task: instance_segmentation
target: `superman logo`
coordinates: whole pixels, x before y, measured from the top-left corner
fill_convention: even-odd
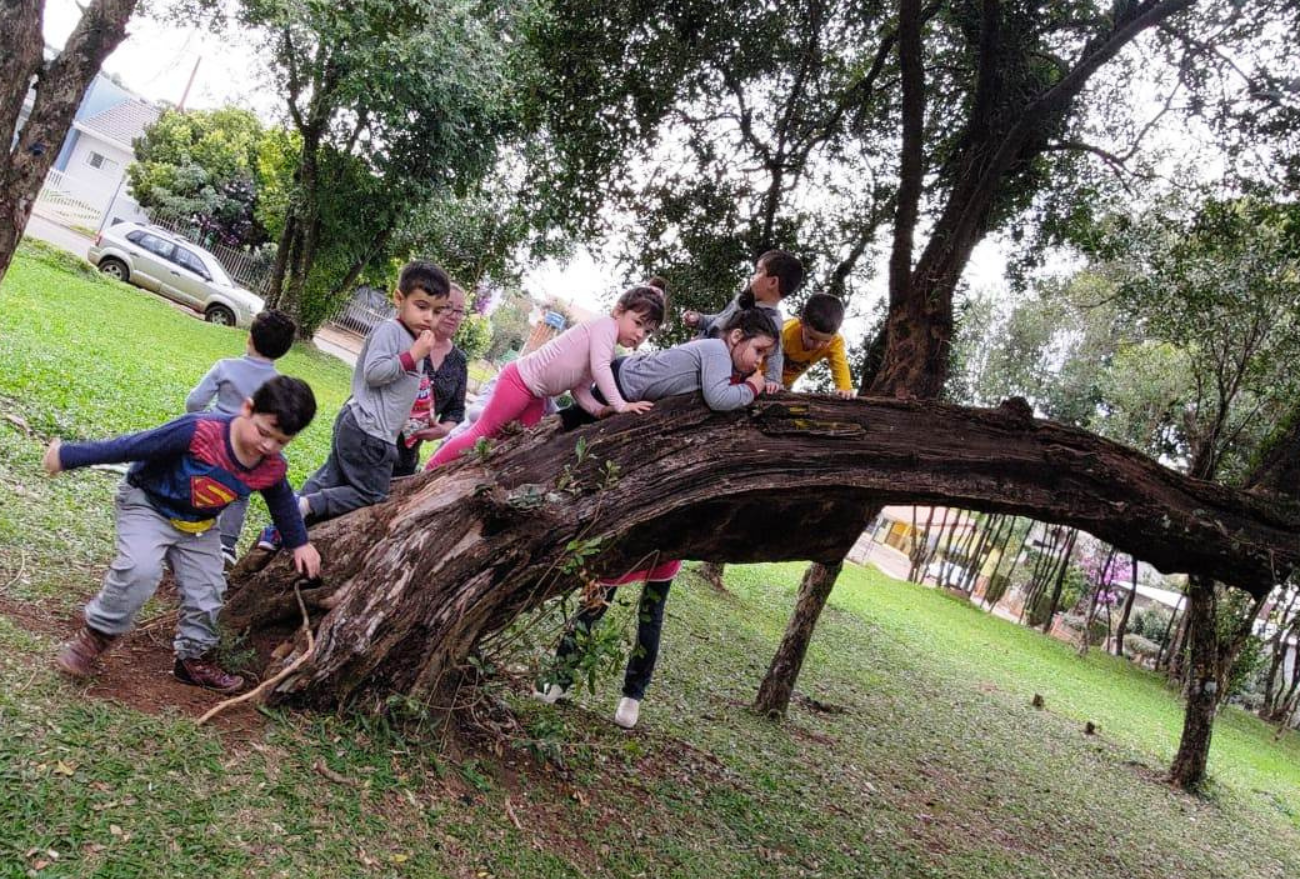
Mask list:
[[[207,476],[196,476],[191,478],[191,504],[196,509],[215,509],[225,507],[237,499],[236,492],[219,481]]]

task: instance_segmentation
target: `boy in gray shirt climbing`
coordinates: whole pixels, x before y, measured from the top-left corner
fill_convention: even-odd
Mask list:
[[[804,269],[799,258],[783,250],[771,250],[764,253],[756,260],[754,273],[745,289],[717,314],[706,314],[689,310],[683,313],[683,322],[696,330],[697,338],[719,338],[725,326],[742,310],[757,309],[766,313],[776,326],[778,334],[773,351],[766,359],[764,369],[767,393],[775,393],[782,388],[783,356],[779,334],[784,322],[779,302],[798,290],[803,281]]]
[[[435,342],[434,332],[449,309],[450,281],[444,270],[429,261],[415,260],[403,267],[394,299],[398,314],[374,327],[365,340],[354,369],[350,395],[335,419],[331,451],[326,463],[302,485],[298,498],[299,510],[308,524],[328,520],[387,499],[397,452],[396,442],[418,393],[425,360]],[[269,526],[259,541],[259,548],[279,549],[279,534]]]
[[[291,349],[296,333],[296,325],[292,319],[280,311],[269,309],[259,313],[251,325],[244,356],[218,360],[189,394],[185,403],[187,414],[207,411],[215,398],[214,411],[228,415],[239,415],[245,401],[250,399],[265,382],[279,375],[273,363]],[[218,520],[222,558],[228,567],[236,562],[236,547],[247,512],[248,497],[241,497],[224,508]]]

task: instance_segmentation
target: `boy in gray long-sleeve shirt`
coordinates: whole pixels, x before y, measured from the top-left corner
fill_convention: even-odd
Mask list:
[[[684,322],[697,330],[697,338],[718,338],[732,319],[742,311],[756,308],[767,313],[777,329],[778,333],[773,351],[767,356],[764,368],[767,392],[774,393],[782,388],[783,358],[780,339],[780,331],[784,321],[779,305],[782,300],[797,291],[802,282],[804,271],[801,261],[794,255],[782,250],[772,250],[764,253],[756,260],[754,273],[745,289],[721,311],[715,314],[704,314],[694,311],[686,311],[683,316]]]
[[[245,401],[250,399],[265,382],[279,375],[273,362],[285,355],[292,347],[297,328],[293,320],[280,311],[268,309],[259,313],[251,325],[244,357],[218,360],[187,397],[185,407],[188,413],[206,412],[215,397],[215,411],[231,416],[239,415]],[[248,497],[241,497],[227,506],[218,518],[222,556],[227,565],[233,565],[236,559],[236,548],[247,511]]]
[[[397,451],[395,443],[419,390],[424,361],[435,341],[433,332],[449,307],[450,282],[444,270],[429,262],[417,260],[404,266],[394,298],[397,316],[376,326],[366,338],[354,370],[350,396],[336,417],[330,455],[324,465],[305,482],[299,494],[299,508],[308,524],[334,518],[361,507],[380,502],[387,498]],[[259,545],[269,549],[278,547],[277,535],[268,529]]]

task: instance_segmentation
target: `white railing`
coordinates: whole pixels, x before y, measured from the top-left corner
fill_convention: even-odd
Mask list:
[[[111,198],[111,194],[63,172],[52,169],[48,173],[33,208],[33,212],[64,225],[83,228],[92,232],[96,229]]]

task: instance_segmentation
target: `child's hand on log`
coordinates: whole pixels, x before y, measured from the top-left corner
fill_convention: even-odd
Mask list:
[[[756,371],[744,380],[751,386],[755,396],[761,395],[764,391],[766,387],[766,382],[763,375],[760,372]]]
[[[319,553],[312,544],[308,543],[293,550],[293,560],[295,568],[299,574],[308,579],[317,579],[319,575],[321,559]]]
[[[851,389],[838,389],[834,391],[835,395],[843,399],[851,399],[856,396],[856,392]]]

